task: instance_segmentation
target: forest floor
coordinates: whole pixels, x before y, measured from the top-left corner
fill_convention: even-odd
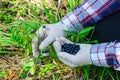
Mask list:
[[[83,0],[0,0],[0,80],[120,80],[120,72],[114,70],[109,68],[92,66],[86,66],[74,68],[71,68],[65,65],[61,62],[58,59],[52,46],[50,46],[51,51],[51,55],[49,57],[45,57],[41,56],[37,59],[36,59],[32,56],[32,52],[31,45],[32,39],[35,35],[35,33],[39,28],[42,24],[49,24],[57,22],[68,12],[72,11],[74,7],[74,6],[78,5]],[[76,38],[76,36],[75,36],[70,38]]]

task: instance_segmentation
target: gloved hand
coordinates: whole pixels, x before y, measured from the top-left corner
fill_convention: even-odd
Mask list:
[[[55,38],[63,36],[65,37],[66,35],[64,31],[62,30],[67,30],[66,26],[60,22],[58,23],[52,24],[48,24],[41,27],[39,29],[37,32],[37,36],[32,39],[32,48],[33,56],[38,57],[39,56],[39,52],[38,47],[40,49],[44,49],[45,48],[55,40]],[[39,38],[43,39],[43,40],[39,45]]]
[[[92,45],[90,44],[76,44],[80,46],[80,50],[74,55],[71,54],[66,52],[61,51],[62,47],[63,44],[66,43],[70,43],[75,44],[73,43],[67,39],[63,37],[59,37],[61,38],[57,38],[55,42],[53,44],[55,50],[57,54],[59,59],[65,64],[71,67],[76,67],[85,65],[89,64],[93,64],[92,63],[90,59],[90,49]]]

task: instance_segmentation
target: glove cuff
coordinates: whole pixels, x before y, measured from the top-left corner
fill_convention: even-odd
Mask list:
[[[68,30],[67,26],[63,23],[62,22],[58,22],[58,24],[63,25],[61,26],[65,29],[62,30]]]
[[[81,58],[83,66],[84,65],[92,64],[92,62],[90,56],[90,52],[92,45],[90,44],[80,44],[81,49],[79,53],[81,53],[78,55],[82,57],[78,57]],[[81,65],[81,62],[80,63]]]
[[[91,61],[90,53],[92,45],[91,44],[87,44],[90,46],[87,47],[89,56],[88,63],[88,64],[92,64],[92,59]]]

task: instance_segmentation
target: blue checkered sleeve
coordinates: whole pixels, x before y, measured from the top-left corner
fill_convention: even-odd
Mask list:
[[[120,0],[84,0],[81,4],[76,7],[75,8],[74,10],[69,13],[64,17],[62,18],[61,22],[67,26],[65,27],[69,28],[67,29],[71,31],[80,30],[84,27],[87,27],[94,24],[100,20],[111,14],[112,14],[117,11],[120,10]]]
[[[116,70],[120,70],[120,42],[116,41],[108,43],[94,44],[91,48],[91,53],[90,51],[91,59],[92,63],[97,66],[111,67],[115,69]]]

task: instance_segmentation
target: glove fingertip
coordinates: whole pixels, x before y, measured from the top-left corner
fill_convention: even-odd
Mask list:
[[[60,37],[61,40],[66,43],[73,43],[71,41],[64,37]]]
[[[43,42],[42,41],[39,47],[39,49],[45,49],[47,46],[48,45]]]
[[[33,56],[37,58],[39,55],[39,51],[35,51],[35,53],[33,50]]]
[[[58,41],[59,41],[59,40],[58,36],[55,40]]]
[[[56,52],[58,52],[56,53],[60,52],[61,48],[61,46],[60,42],[56,41],[53,43],[53,47],[54,46]]]
[[[44,46],[41,44],[40,43],[39,49],[44,49]]]
[[[64,52],[60,52],[58,55],[58,56],[63,58],[67,60],[72,60],[74,56],[68,53]]]

